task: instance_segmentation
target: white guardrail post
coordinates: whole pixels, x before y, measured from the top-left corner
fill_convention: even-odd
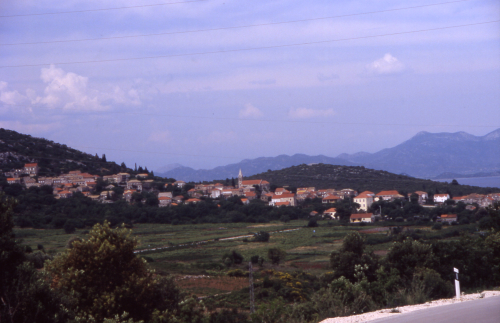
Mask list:
[[[456,298],[459,299],[460,297],[460,286],[459,279],[458,275],[459,271],[457,268],[454,268],[455,276],[455,282]]]

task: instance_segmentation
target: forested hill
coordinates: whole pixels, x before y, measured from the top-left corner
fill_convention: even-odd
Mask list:
[[[383,190],[397,190],[401,192],[413,192],[419,190],[434,193],[449,193],[453,196],[459,196],[474,193],[479,193],[483,194],[495,192],[500,192],[500,188],[486,188],[464,185],[456,185],[428,180],[420,179],[403,175],[399,175],[384,171],[369,169],[362,166],[343,166],[324,164],[309,165],[303,164],[279,170],[266,172],[247,177],[245,179],[263,179],[277,186],[302,187],[315,187],[319,189],[333,188],[337,189],[350,188],[359,192],[368,190],[376,193]]]
[[[39,174],[42,176],[52,176],[74,170],[79,170],[97,175],[106,175],[128,170],[126,168],[115,163],[106,161],[105,155],[99,156],[88,154],[66,146],[46,139],[33,137],[29,135],[21,134],[15,131],[0,128],[0,162],[1,174],[12,169],[18,169],[24,167],[25,163],[37,162],[41,168]]]

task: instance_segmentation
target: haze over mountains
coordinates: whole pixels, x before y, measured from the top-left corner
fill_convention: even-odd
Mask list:
[[[442,177],[441,174],[448,173],[453,173],[456,177],[478,173],[485,174],[500,172],[500,128],[483,136],[475,136],[464,132],[450,133],[438,133],[420,132],[410,139],[394,147],[381,150],[375,153],[360,152],[353,154],[341,154],[336,157],[330,157],[322,155],[312,156],[297,154],[292,156],[282,155],[275,157],[262,157],[251,160],[247,159],[238,163],[221,166],[209,170],[201,169],[197,170],[181,166],[156,175],[191,181],[208,181],[236,177],[240,168],[245,176],[249,176],[270,170],[277,170],[296,165],[318,163],[352,166],[361,165],[372,169],[383,170],[398,174],[403,173],[416,177],[427,178]]]

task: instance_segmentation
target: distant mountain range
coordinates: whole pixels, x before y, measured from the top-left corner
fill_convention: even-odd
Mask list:
[[[303,164],[316,164],[320,163],[337,165],[354,166],[358,164],[343,159],[324,156],[322,155],[314,156],[310,156],[303,154],[296,154],[292,156],[284,155],[280,155],[276,157],[262,157],[254,159],[245,159],[238,163],[221,166],[209,170],[203,169],[196,170],[189,167],[178,167],[163,173],[156,171],[155,175],[187,181],[210,181],[218,179],[237,178],[240,168],[245,176],[248,176],[265,172],[269,170],[280,170],[292,166]]]
[[[197,170],[187,167],[178,167],[162,173],[156,172],[156,175],[181,179],[185,181],[208,181],[236,177],[240,168],[245,176],[249,176],[271,170],[278,170],[288,167],[303,164],[313,164],[318,163],[349,166],[364,166],[374,169],[387,171],[398,174],[407,174],[414,177],[431,178],[447,176],[451,173],[457,178],[470,176],[477,173],[486,174],[497,174],[500,170],[500,128],[484,136],[475,136],[464,132],[450,133],[438,133],[420,132],[410,139],[394,147],[385,149],[375,153],[360,152],[353,154],[341,154],[336,157],[328,157],[323,155],[313,156],[298,154],[292,156],[282,155],[275,157],[262,157],[254,159],[247,159],[237,163],[218,167],[208,170],[203,169]]]
[[[500,170],[500,128],[484,136],[475,136],[464,132],[450,133],[438,133],[420,132],[412,138],[392,148],[384,149],[373,154],[361,153],[350,155],[344,154],[339,157],[370,168],[384,170],[395,173],[405,173],[415,177],[432,178],[444,173],[454,173],[458,176],[479,173],[492,173]]]

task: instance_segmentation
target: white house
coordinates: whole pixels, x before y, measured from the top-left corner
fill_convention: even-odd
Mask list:
[[[446,193],[442,194],[435,194],[434,197],[434,202],[437,203],[443,203],[447,200],[450,199],[450,195]]]

